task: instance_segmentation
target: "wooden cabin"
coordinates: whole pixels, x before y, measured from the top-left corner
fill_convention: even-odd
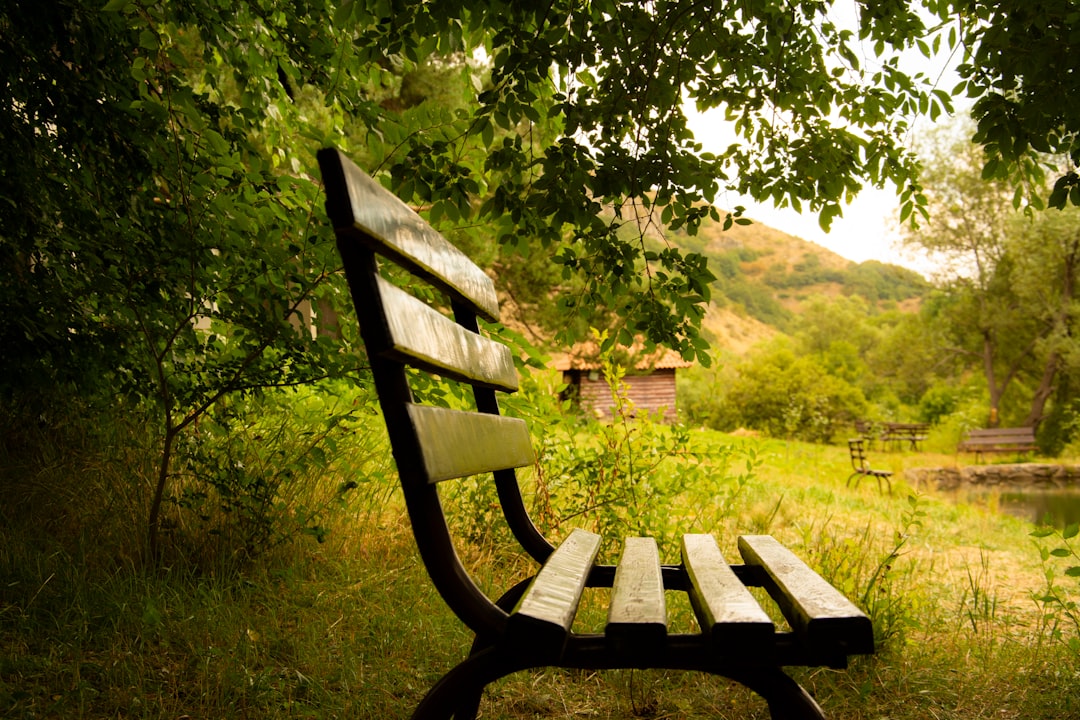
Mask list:
[[[627,396],[636,414],[644,413],[653,416],[660,414],[663,422],[674,422],[677,418],[676,387],[676,371],[693,365],[674,351],[662,348],[649,354],[627,351],[626,371],[623,381]],[[567,394],[576,399],[582,409],[602,419],[611,419],[615,403],[610,388],[604,376],[596,347],[592,345],[577,346],[568,353],[557,357],[551,365],[562,373],[563,381],[568,387]]]

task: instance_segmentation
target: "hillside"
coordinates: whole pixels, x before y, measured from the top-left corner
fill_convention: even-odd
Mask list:
[[[709,341],[739,356],[758,343],[778,333],[791,332],[805,302],[814,297],[860,296],[872,311],[894,308],[913,312],[930,286],[922,276],[908,269],[873,261],[854,263],[821,246],[761,224],[735,225],[725,232],[721,223],[705,221],[693,237],[683,231],[649,232],[646,240],[658,250],[664,243],[705,255],[716,278],[712,286],[713,298],[702,324]],[[550,302],[550,293],[558,284],[562,272],[547,259],[507,252],[496,261],[494,268],[504,308],[504,321],[536,342],[546,342],[565,322],[578,322],[558,312],[556,305]],[[643,223],[649,227],[657,227],[659,223]]]
[[[735,225],[725,232],[720,223],[703,223],[697,235],[690,236],[682,232],[668,233],[667,241],[683,249],[704,254],[717,278],[713,285],[713,302],[704,324],[708,332],[723,345],[739,353],[749,345],[778,331],[788,331],[806,301],[815,296],[852,295],[862,297],[873,311],[894,308],[914,312],[930,285],[921,275],[908,269],[875,261],[852,262],[821,246],[756,222],[748,225]]]

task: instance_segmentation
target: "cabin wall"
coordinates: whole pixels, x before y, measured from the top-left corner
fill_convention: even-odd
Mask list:
[[[665,422],[672,422],[677,418],[676,405],[675,369],[658,369],[649,374],[626,376],[623,380],[627,387],[627,396],[634,406],[636,413],[654,415],[663,409]],[[612,418],[614,404],[609,387],[602,374],[585,371],[571,371],[564,374],[566,382],[577,387],[579,401],[582,408],[602,418]]]

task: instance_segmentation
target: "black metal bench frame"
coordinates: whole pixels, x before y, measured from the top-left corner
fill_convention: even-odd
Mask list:
[[[882,489],[882,481],[884,480],[888,488],[888,493],[892,495],[891,480],[892,472],[878,469],[871,468],[867,459],[863,445],[864,439],[848,439],[850,460],[854,471],[848,478],[846,484],[850,488],[854,479],[854,487],[858,487],[859,482],[864,476],[873,478],[877,481],[879,493]]]
[[[518,379],[509,349],[478,332],[478,317],[497,321],[498,305],[492,280],[411,210],[334,148],[319,151],[328,214],[334,227],[394,455],[415,540],[431,580],[449,607],[476,635],[470,654],[431,688],[412,717],[475,719],[485,685],[512,672],[544,666],[583,669],[648,668],[698,670],[736,680],[764,697],[774,718],[823,719],[821,708],[782,668],[786,666],[845,667],[849,656],[874,652],[873,631],[868,617],[771,536],[742,536],[737,540],[743,564],[728,565],[711,535],[686,535],[682,543],[682,564],[662,566],[653,538],[627,538],[618,566],[596,564],[600,536],[579,529],[571,531],[557,548],[542,535],[529,516],[514,470],[535,462],[525,422],[500,416],[496,391],[514,392]],[[491,473],[506,521],[523,549],[540,565],[536,574],[492,600],[475,584],[454,549],[437,486],[444,480]],[[476,411],[459,411],[415,403],[406,366],[471,384]],[[379,262],[389,260],[447,295],[453,320],[380,276]],[[611,588],[608,620],[603,633],[575,633],[572,623],[585,587]],[[688,592],[700,629],[697,633],[668,632],[664,591]],[[779,630],[746,588],[764,586],[782,611],[791,630]]]

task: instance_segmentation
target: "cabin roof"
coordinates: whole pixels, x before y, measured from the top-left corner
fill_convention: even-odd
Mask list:
[[[686,368],[694,364],[690,361],[684,360],[679,353],[668,348],[657,347],[652,353],[645,353],[642,345],[637,344],[630,348],[622,347],[618,348],[618,354],[630,358],[633,364],[631,369],[641,371]],[[598,344],[592,342],[576,344],[569,352],[555,355],[550,365],[558,371],[580,370],[597,370],[602,368]]]

